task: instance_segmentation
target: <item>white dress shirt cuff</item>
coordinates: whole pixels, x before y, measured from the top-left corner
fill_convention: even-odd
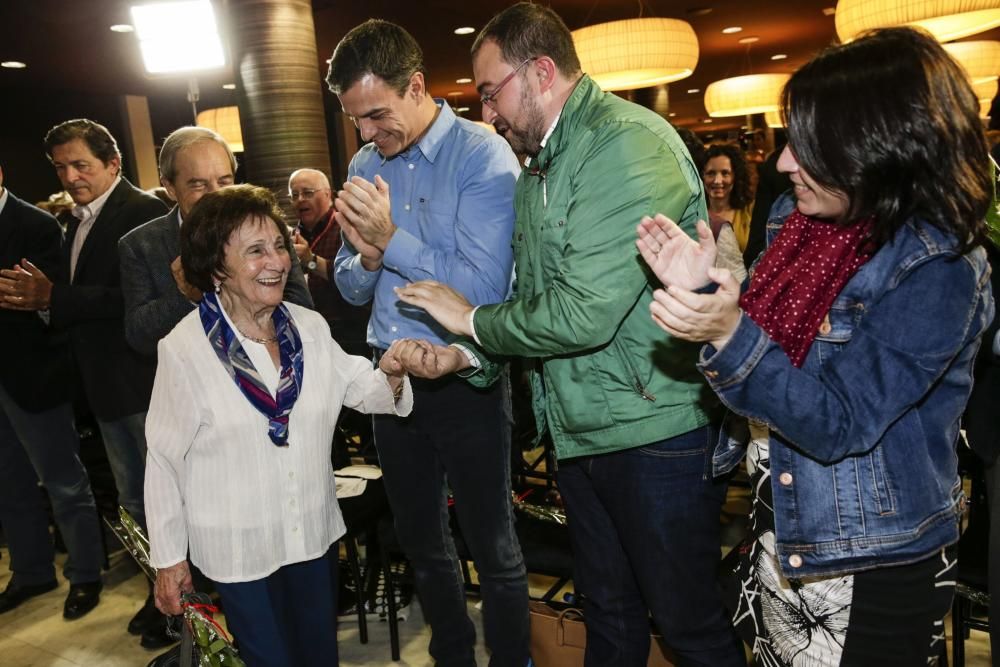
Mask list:
[[[482,346],[482,344],[476,333],[474,320],[475,314],[479,307],[475,306],[470,312],[468,317],[469,325],[472,337],[478,345]]]

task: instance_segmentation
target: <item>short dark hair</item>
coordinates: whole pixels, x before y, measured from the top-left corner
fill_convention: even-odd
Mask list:
[[[793,74],[782,95],[790,148],[798,162],[820,186],[846,194],[848,204],[847,222],[874,215],[872,239],[877,245],[889,241],[906,221],[914,216],[956,235],[961,253],[985,238],[985,217],[992,193],[988,152],[976,97],[961,66],[929,35],[913,28],[891,28],[872,31],[853,42],[827,50]]]
[[[281,234],[287,248],[291,249],[291,239],[275,197],[268,189],[248,184],[243,184],[224,188],[204,195],[195,205],[181,227],[181,263],[187,281],[204,292],[214,290],[214,279],[228,275],[225,269],[225,247],[233,233],[248,219],[266,218],[271,220]]]
[[[414,38],[400,26],[380,19],[370,19],[350,30],[338,43],[329,61],[329,68],[326,81],[332,93],[339,95],[346,91],[367,74],[373,74],[381,79],[401,96],[406,92],[412,75],[416,72],[425,73],[422,50]]]
[[[729,205],[734,209],[743,209],[752,202],[751,182],[748,166],[740,148],[732,144],[711,144],[705,154],[705,161],[702,166],[702,172],[711,158],[722,156],[729,158],[733,174],[733,187],[730,194]]]
[[[491,40],[497,44],[505,61],[513,67],[533,57],[544,56],[551,58],[561,73],[568,77],[580,73],[581,67],[571,33],[564,22],[551,8],[528,2],[520,2],[495,15],[479,33],[471,49],[473,59],[486,41]]]
[[[115,139],[106,127],[88,119],[74,119],[66,121],[55,126],[48,131],[44,139],[44,146],[46,154],[51,160],[54,147],[65,144],[78,139],[84,141],[92,154],[106,165],[114,158],[121,160],[121,155]]]

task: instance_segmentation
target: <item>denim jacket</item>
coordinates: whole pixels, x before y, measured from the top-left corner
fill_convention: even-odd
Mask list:
[[[715,391],[732,411],[770,427],[769,449],[778,559],[787,577],[841,574],[921,560],[959,539],[959,518],[965,506],[955,457],[960,418],[971,391],[973,362],[984,330],[994,316],[986,254],[981,246],[963,255],[956,254],[954,237],[920,220],[910,220],[853,276],[835,300],[800,370],[794,367],[779,346],[745,314],[727,345],[720,351],[709,345],[702,349],[699,367]],[[716,450],[713,463],[717,476],[734,468],[745,454],[746,440],[727,428]],[[768,224],[769,243],[796,204],[787,194],[774,205]]]

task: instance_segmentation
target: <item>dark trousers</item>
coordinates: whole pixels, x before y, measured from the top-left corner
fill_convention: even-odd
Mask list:
[[[928,654],[937,655],[938,651],[931,648],[933,635],[944,635],[943,620],[951,605],[955,589],[955,554],[939,553],[932,557],[912,564],[870,570],[854,574],[850,617],[840,663],[841,667],[862,667],[888,665],[916,667],[928,664]]]
[[[103,558],[98,515],[88,476],[79,456],[79,441],[75,428],[72,408],[68,403],[37,413],[25,412],[0,386],[0,521],[8,540],[13,576],[19,584],[38,585],[55,580],[53,546],[42,492],[37,485],[40,480],[50,498],[54,516],[69,553],[63,575],[72,583],[98,582]]]
[[[337,542],[327,554],[317,559],[284,566],[265,578],[249,582],[229,583],[213,582],[221,596],[228,628],[238,643],[240,655],[248,667],[336,667],[339,663],[336,634],[336,614],[337,568],[330,566],[330,558],[336,558]]]
[[[449,525],[447,492],[450,487],[461,532],[473,558],[481,586],[485,640],[491,652],[490,666],[499,667],[524,667],[528,661],[528,594],[525,566],[514,529],[510,480],[510,433],[500,385],[486,392],[475,389],[457,377],[434,381],[413,380],[414,411],[407,419],[378,414],[374,419],[375,439],[399,542],[413,565],[417,592],[432,633],[429,651],[439,667],[474,666],[475,629],[467,614],[463,581]]]
[[[145,438],[145,427],[146,411],[111,420],[97,419],[102,438],[118,492],[118,503],[128,511],[141,527],[146,528],[144,501],[144,477],[147,448]]]
[[[644,667],[647,663],[650,638],[650,614],[668,645],[676,652],[679,666],[698,665],[709,667],[746,666],[743,650],[727,616],[716,588],[716,570],[720,557],[720,514],[727,484],[710,480],[708,464],[717,431],[714,427],[703,427],[682,435],[639,448],[560,461],[558,484],[566,506],[574,560],[574,581],[577,591],[583,594],[587,632],[586,667]]]
[[[991,463],[985,466],[985,478],[988,501],[988,508],[990,523],[988,548],[989,560],[987,568],[988,584],[988,591],[992,600],[1000,600],[1000,459],[996,459]],[[996,619],[991,622],[989,632],[993,667],[1000,667],[1000,615],[996,615]]]

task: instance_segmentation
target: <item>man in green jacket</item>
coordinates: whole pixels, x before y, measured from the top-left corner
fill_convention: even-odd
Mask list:
[[[424,308],[450,331],[474,339],[477,345],[444,348],[414,341],[400,362],[419,374],[436,374],[476,367],[469,379],[476,384],[492,380],[497,364],[488,357],[518,356],[536,359],[539,370],[533,377],[533,400],[540,433],[547,427],[559,459],[558,483],[568,511],[578,593],[583,593],[588,636],[586,665],[645,666],[649,651],[649,614],[683,665],[745,665],[744,656],[715,590],[714,575],[720,552],[719,517],[726,486],[710,479],[710,459],[717,430],[710,422],[717,407],[695,369],[696,347],[663,336],[648,314],[655,283],[643,268],[635,247],[636,227],[642,216],[662,212],[692,234],[697,220],[707,218],[700,178],[682,142],[670,125],[651,111],[604,92],[582,72],[568,28],[554,12],[542,6],[522,2],[501,12],[481,31],[473,47],[473,67],[483,104],[483,115],[526,161],[515,191],[516,295],[505,303],[472,308],[459,293],[440,283],[424,281],[396,290],[401,300]]]

